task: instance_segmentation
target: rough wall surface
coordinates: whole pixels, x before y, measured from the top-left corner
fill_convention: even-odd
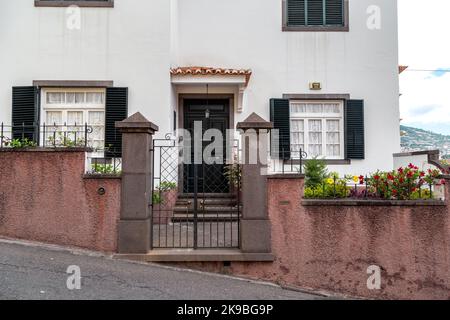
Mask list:
[[[85,167],[85,152],[49,151],[35,150],[22,152],[0,151],[0,236],[39,241],[62,245],[67,245],[102,251],[115,252],[117,248],[117,224],[120,213],[120,179],[89,179],[83,178]],[[98,188],[104,188],[106,193],[101,196],[98,192]]]
[[[317,289],[363,297],[389,299],[450,299],[450,226],[448,206],[386,206],[378,207],[356,206],[302,206],[301,201],[303,186],[303,179],[269,179],[268,190],[269,200],[269,212],[272,228],[272,248],[277,260],[273,263],[232,263],[230,267],[224,269],[222,264],[190,264],[189,267],[198,268],[211,271],[224,271],[238,275],[277,282],[285,285]],[[381,290],[368,290],[367,285],[368,276],[367,268],[372,265],[381,267]],[[450,198],[450,193],[447,188],[446,200]]]

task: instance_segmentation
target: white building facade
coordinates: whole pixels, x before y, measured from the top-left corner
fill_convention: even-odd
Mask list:
[[[118,140],[111,127],[115,121],[138,111],[161,128],[157,136],[162,137],[178,128],[186,128],[205,116],[206,110],[211,116],[210,127],[222,130],[234,127],[254,112],[267,120],[272,120],[282,134],[285,162],[295,158],[300,148],[310,156],[327,158],[331,171],[355,174],[392,169],[393,154],[400,151],[397,18],[397,2],[393,0],[130,0],[78,1],[0,0],[0,122],[7,124],[18,122],[54,123],[71,125],[86,123],[94,129],[92,139],[95,146],[108,145]],[[41,132],[41,142],[46,139]]]

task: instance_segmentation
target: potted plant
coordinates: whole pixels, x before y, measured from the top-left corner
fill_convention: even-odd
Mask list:
[[[177,185],[175,182],[170,182],[164,181],[159,184],[153,191],[152,197],[153,209],[153,224],[168,224],[173,215],[173,212],[177,199],[178,194]]]

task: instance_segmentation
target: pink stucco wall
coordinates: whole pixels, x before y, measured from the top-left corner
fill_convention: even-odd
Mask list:
[[[120,213],[120,179],[110,179],[104,178],[88,179],[84,178],[85,162],[85,153],[81,151],[57,151],[37,149],[33,151],[0,151],[0,236],[46,242],[54,244],[73,246],[102,251],[115,252],[117,248],[117,226]],[[99,195],[98,188],[105,188],[105,195]]]
[[[233,274],[258,279],[263,279],[290,286],[337,292],[353,296],[386,299],[450,299],[450,223],[448,206],[321,206],[302,206],[303,179],[269,179],[268,187],[269,211],[272,229],[272,247],[276,260],[272,263],[232,263],[226,271]],[[382,274],[381,290],[368,290],[367,285],[367,268],[372,265],[381,266]],[[225,271],[223,264],[203,263],[205,264],[188,264],[189,267],[212,271]],[[447,187],[446,200],[450,199],[450,194]]]

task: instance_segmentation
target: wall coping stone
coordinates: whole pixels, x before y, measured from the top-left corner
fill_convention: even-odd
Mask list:
[[[84,174],[83,177],[83,179],[118,179],[122,179],[122,176],[119,174]]]
[[[369,200],[347,199],[303,199],[301,204],[304,206],[408,206],[412,207],[437,206],[446,206],[445,201],[441,200]]]
[[[44,147],[32,147],[28,148],[0,148],[0,152],[18,153],[31,152],[69,152],[67,153],[74,152],[93,152],[93,148],[77,147],[58,147],[54,148]]]
[[[272,174],[267,176],[268,179],[281,179],[279,180],[286,179],[304,179],[306,175],[302,174],[288,173],[290,174]]]

